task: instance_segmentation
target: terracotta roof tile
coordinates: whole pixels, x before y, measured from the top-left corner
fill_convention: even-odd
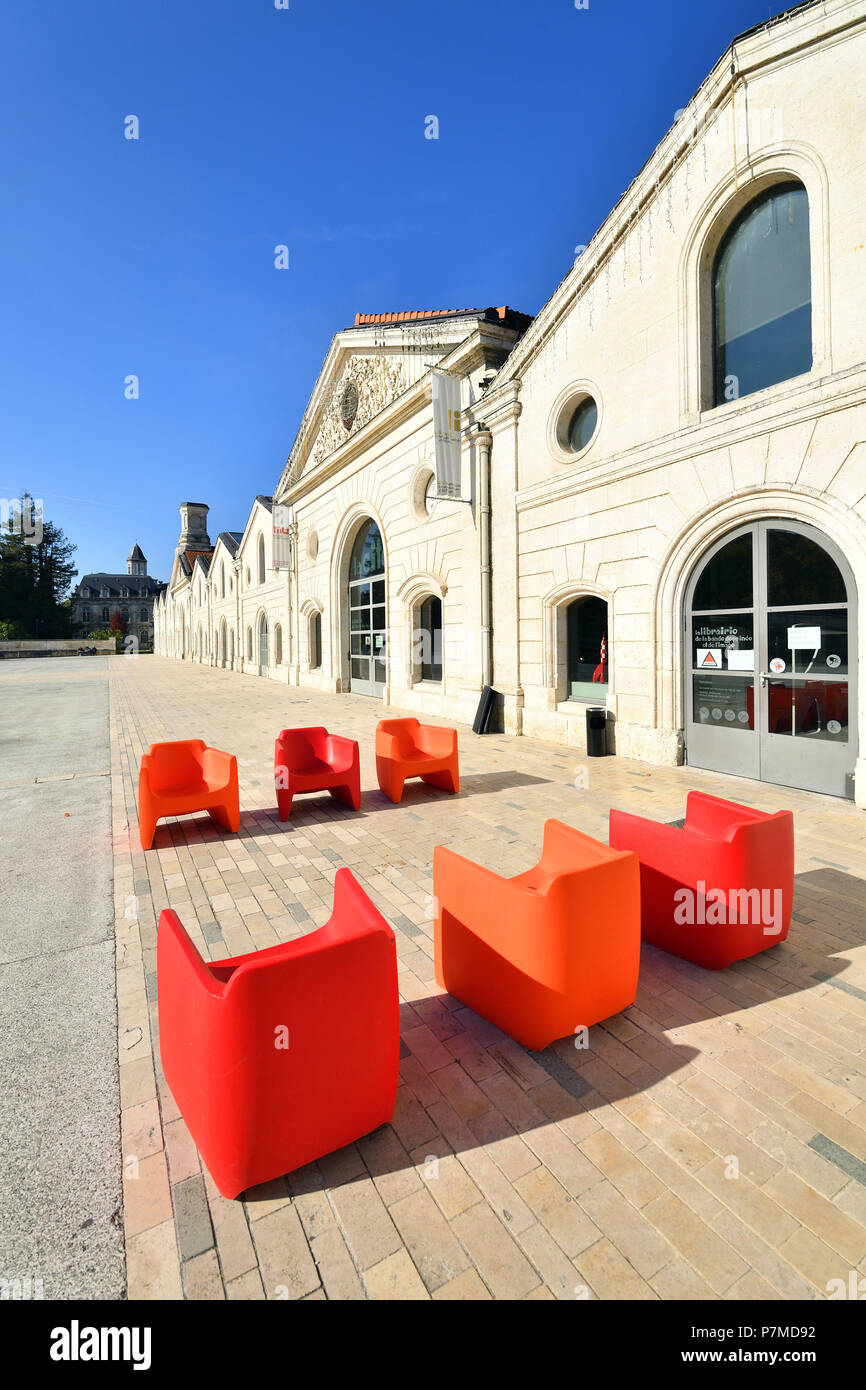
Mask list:
[[[514,313],[506,305],[493,308],[431,309],[421,309],[372,314],[356,313],[353,327],[358,327],[379,324],[388,324],[425,319],[474,314],[483,314],[487,316],[495,316],[504,321],[509,313]]]

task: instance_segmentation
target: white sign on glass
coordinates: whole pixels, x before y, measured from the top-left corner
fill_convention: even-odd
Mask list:
[[[748,671],[754,671],[754,651],[751,649],[731,649],[727,651],[727,662],[729,670]]]
[[[698,647],[697,652],[697,665],[702,668],[721,669],[722,665],[722,649],[707,649]]]
[[[789,650],[803,650],[816,651],[820,649],[822,643],[820,626],[805,626],[803,627],[788,627],[787,642]]]

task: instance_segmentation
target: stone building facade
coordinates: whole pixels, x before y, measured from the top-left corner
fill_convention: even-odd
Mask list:
[[[201,659],[455,719],[471,719],[485,683],[497,689],[504,728],[584,749],[586,706],[606,707],[611,751],[653,762],[691,764],[866,801],[866,702],[857,662],[865,631],[857,596],[866,590],[866,238],[862,205],[866,111],[866,0],[806,2],[734,40],[533,322],[509,309],[362,316],[335,337],[272,499],[257,499],[243,534],[229,533],[218,559],[237,582],[220,601],[227,644],[213,637],[213,564],[201,564],[200,597],[175,582],[157,608],[158,648],[178,655],[176,611],[189,601],[211,624]],[[462,498],[436,497],[431,380],[434,366],[458,379],[461,396]],[[288,508],[291,566],[273,570],[270,502]],[[280,627],[280,660],[271,636]]]
[[[123,621],[125,633],[136,638],[142,651],[153,647],[154,629],[154,605],[167,586],[148,575],[146,558],[137,542],[126,560],[126,573],[119,574],[99,572],[84,575],[72,593],[70,609],[73,635],[84,638],[91,631],[108,628],[114,614],[118,613]]]

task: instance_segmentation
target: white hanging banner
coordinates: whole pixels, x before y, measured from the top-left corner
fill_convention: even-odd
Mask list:
[[[291,540],[290,525],[292,514],[288,507],[280,505],[274,505],[272,510],[273,528],[273,565],[275,569],[291,569]]]
[[[452,374],[433,368],[432,374],[433,426],[434,430],[437,495],[441,498],[462,499],[461,476],[461,422],[460,379]]]

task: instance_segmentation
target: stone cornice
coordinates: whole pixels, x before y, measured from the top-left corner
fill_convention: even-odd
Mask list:
[[[722,431],[718,419],[705,419],[692,426],[633,448],[589,466],[576,465],[571,471],[551,459],[556,474],[517,492],[516,505],[518,512],[541,506],[660,468],[733,446],[775,431],[866,404],[866,369],[861,365],[845,373],[835,374],[807,384],[795,391],[786,391],[771,403],[756,404],[736,422],[726,420]],[[839,387],[845,380],[852,383],[848,389],[837,389],[832,398],[826,396],[827,386]]]
[[[522,383],[519,378],[511,378],[497,387],[492,387],[465,411],[470,430],[479,421],[494,432],[508,424],[518,420],[523,410],[523,405],[519,398]]]

